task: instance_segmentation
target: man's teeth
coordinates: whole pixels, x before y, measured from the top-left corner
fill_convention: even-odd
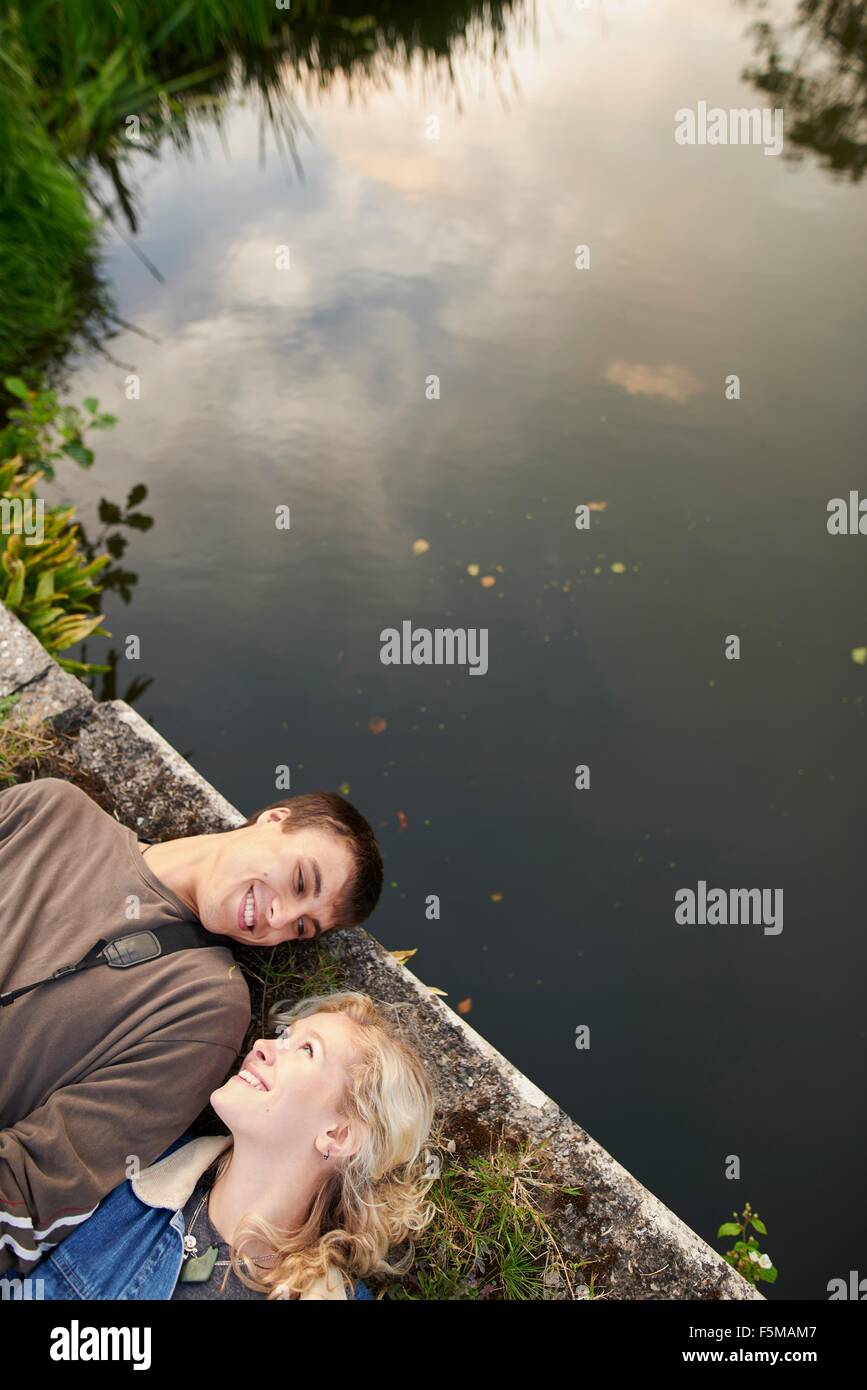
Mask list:
[[[252,889],[249,889],[245,899],[244,910],[244,922],[247,927],[252,928],[255,923],[255,897]]]
[[[249,1070],[243,1069],[238,1073],[238,1077],[252,1086],[256,1089],[264,1092],[267,1089]]]

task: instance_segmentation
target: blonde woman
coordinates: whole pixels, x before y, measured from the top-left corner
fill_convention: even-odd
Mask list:
[[[420,1060],[384,1009],[357,992],[339,992],[271,1010],[278,1038],[257,1040],[237,1074],[211,1094],[211,1104],[231,1134],[179,1140],[157,1161],[114,1190],[92,1216],[35,1267],[47,1299],[335,1299],[373,1297],[361,1281],[365,1275],[401,1275],[413,1258],[412,1241],[434,1215],[427,1194],[436,1174],[435,1158],[425,1148],[433,1121],[434,1097]],[[390,1251],[405,1245],[402,1257],[390,1263]]]

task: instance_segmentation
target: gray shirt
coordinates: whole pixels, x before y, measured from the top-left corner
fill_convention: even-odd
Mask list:
[[[208,1213],[208,1199],[215,1174],[212,1166],[202,1175],[183,1210],[185,1233],[196,1239],[196,1255],[202,1257],[212,1245],[217,1247],[216,1260],[209,1278],[204,1281],[184,1281],[182,1275],[189,1260],[185,1259],[172,1298],[197,1301],[218,1299],[239,1300],[267,1300],[267,1295],[250,1288],[240,1280],[230,1268],[229,1245],[211,1223]],[[228,1268],[229,1273],[223,1290],[224,1277]]]

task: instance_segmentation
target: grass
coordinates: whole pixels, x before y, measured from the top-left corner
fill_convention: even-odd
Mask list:
[[[26,69],[9,62],[0,64],[0,147],[4,151],[0,174],[0,380],[26,363],[35,371],[56,360],[74,336],[88,336],[92,322],[101,319],[106,310],[106,294],[95,266],[100,242],[80,181],[59,159],[38,117],[34,84]]]
[[[60,746],[60,739],[46,726],[39,721],[25,719],[15,713],[18,696],[0,697],[0,787],[23,780],[23,773],[37,770],[46,759],[55,757]]]
[[[287,943],[265,950],[237,945],[233,949],[250,988],[252,1017],[244,1047],[249,1047],[252,1040],[266,1035],[269,1028],[268,1015],[274,1004],[283,999],[297,1000],[311,995],[333,992],[346,986],[342,970],[336,961],[315,942],[305,944]]]
[[[580,1194],[580,1189],[555,1181],[544,1146],[489,1132],[471,1113],[449,1116],[449,1127],[458,1130],[460,1141],[436,1136],[443,1169],[429,1196],[436,1208],[436,1217],[417,1243],[414,1267],[402,1282],[383,1286],[382,1294],[390,1299],[460,1301],[570,1299],[588,1296],[581,1269],[590,1262],[572,1260],[565,1254],[551,1224],[556,1213]],[[590,1297],[594,1296],[593,1276],[589,1281]]]

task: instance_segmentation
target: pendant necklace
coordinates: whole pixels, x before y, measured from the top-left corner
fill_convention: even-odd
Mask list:
[[[219,1249],[216,1245],[211,1245],[203,1254],[199,1255],[197,1240],[193,1232],[197,1220],[209,1193],[207,1188],[201,1199],[183,1241],[183,1265],[180,1277],[183,1282],[204,1282],[211,1277]]]

